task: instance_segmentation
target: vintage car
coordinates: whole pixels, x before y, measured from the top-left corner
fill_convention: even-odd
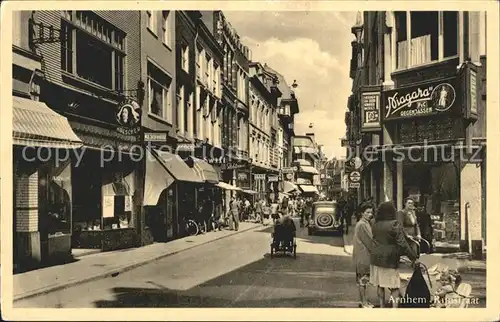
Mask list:
[[[337,203],[334,201],[318,201],[313,203],[312,214],[309,221],[308,231],[308,235],[312,235],[318,232],[334,232],[338,233],[343,234],[344,230],[344,226],[343,221],[337,208]]]

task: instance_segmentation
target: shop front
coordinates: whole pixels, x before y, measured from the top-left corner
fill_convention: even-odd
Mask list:
[[[481,169],[484,165],[485,145],[472,143],[468,129],[471,123],[464,114],[470,106],[464,81],[460,74],[451,77],[441,78],[418,84],[383,92],[381,102],[384,127],[389,134],[392,142],[379,148],[385,165],[389,170],[389,175],[384,175],[384,182],[388,176],[392,184],[392,196],[398,208],[403,209],[406,198],[412,198],[417,203],[417,214],[421,228],[430,231],[429,224],[434,234],[426,237],[434,240],[436,251],[455,251],[460,249],[472,252],[471,240],[481,240],[481,228],[484,176]]]
[[[163,242],[182,237],[186,234],[183,224],[186,218],[193,218],[194,216],[197,189],[203,182],[197,173],[191,168],[186,163],[179,155],[168,152],[155,149],[148,149],[146,155],[146,168],[144,196],[143,202],[145,215],[145,228],[151,235],[153,241]]]
[[[134,153],[133,143],[131,138],[110,129],[106,130],[92,125],[75,122],[71,122],[73,128],[85,144],[82,155],[73,157],[71,167],[73,187],[73,226],[72,247],[78,249],[95,249],[106,251],[136,247],[140,245],[140,199],[137,194],[138,184],[138,175],[141,164],[141,152]]]
[[[82,145],[82,141],[73,131],[66,118],[52,111],[45,103],[19,97],[13,97],[13,186],[14,246],[13,259],[15,268],[22,270],[38,266],[43,263],[68,259],[71,255],[72,189],[71,156],[77,154]]]

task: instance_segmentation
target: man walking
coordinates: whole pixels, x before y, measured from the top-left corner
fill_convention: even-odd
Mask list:
[[[239,212],[240,204],[238,200],[238,199],[233,196],[231,200],[230,207],[231,214],[231,218],[233,225],[234,230],[237,231],[238,231],[239,227]]]

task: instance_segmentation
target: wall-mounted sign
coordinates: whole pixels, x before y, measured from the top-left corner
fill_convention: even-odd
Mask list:
[[[268,182],[278,182],[279,180],[279,176],[277,175],[269,175],[268,178]]]
[[[470,108],[471,114],[476,114],[477,116],[477,91],[476,72],[472,70],[470,72],[469,81],[469,85],[470,97],[471,101],[470,104]]]
[[[144,141],[149,142],[166,142],[167,140],[167,132],[147,132],[145,133],[144,134]]]
[[[449,79],[431,82],[426,84],[401,88],[384,92],[382,102],[384,120],[389,120],[408,118],[419,117],[453,112],[455,106],[459,105],[459,98],[455,90],[457,77],[454,77]]]
[[[265,180],[266,176],[265,174],[254,174],[254,180]]]
[[[225,170],[229,170],[242,169],[247,167],[247,166],[243,164],[231,163],[224,163],[221,165],[221,169]]]
[[[349,188],[353,189],[357,189],[360,188],[360,184],[359,182],[355,183],[351,182],[349,184]]]
[[[362,92],[361,95],[361,117],[362,123],[361,130],[362,132],[377,131],[381,131],[380,116],[380,92]]]
[[[360,181],[361,177],[360,172],[356,171],[354,171],[349,174],[349,179],[350,181],[355,183]]]
[[[478,117],[478,108],[480,103],[480,99],[482,99],[481,94],[478,92],[481,87],[481,79],[478,75],[477,66],[474,64],[469,62],[464,64],[461,71],[461,75],[463,93],[463,97],[464,101],[462,105],[463,109],[463,115],[465,119],[476,121]]]
[[[117,123],[121,126],[117,128],[117,132],[127,135],[134,135],[139,133],[141,128],[141,111],[140,107],[138,103],[129,99],[119,104],[116,113],[116,117]]]

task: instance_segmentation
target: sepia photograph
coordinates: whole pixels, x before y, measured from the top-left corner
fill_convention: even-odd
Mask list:
[[[76,319],[117,319],[102,309],[122,309],[121,319],[144,319],[143,314],[129,315],[123,309],[244,309],[234,319],[249,319],[253,309],[265,309],[251,319],[293,320],[294,315],[271,315],[274,309],[354,308],[324,315],[326,319],[349,318],[348,311],[364,313],[364,320],[389,318],[394,310],[370,312],[362,309],[433,308],[434,318],[450,309],[498,309],[486,292],[496,284],[486,280],[487,246],[493,247],[488,261],[498,262],[498,237],[486,235],[498,208],[498,174],[491,169],[498,163],[498,30],[491,30],[490,18],[498,26],[498,2],[464,8],[449,6],[418,8],[353,4],[338,12],[345,1],[322,4],[252,2],[239,9],[236,3],[122,2],[74,2],[63,5],[22,5],[8,1],[2,8],[2,34],[11,33],[12,45],[3,40],[2,56],[3,81],[2,132],[2,285],[2,310],[53,309],[45,318],[64,319],[63,309],[100,309]],[[225,319],[220,311],[216,316],[206,312],[196,319]],[[495,100],[487,112],[487,85]],[[458,320],[475,316],[450,310]],[[488,55],[497,70],[487,72]],[[405,313],[405,318],[418,319],[419,313]],[[488,38],[496,42],[487,56]],[[488,146],[494,150],[487,169]],[[316,318],[312,309],[301,319]],[[173,312],[159,319],[178,319]],[[31,313],[25,319],[37,320],[37,314]]]

